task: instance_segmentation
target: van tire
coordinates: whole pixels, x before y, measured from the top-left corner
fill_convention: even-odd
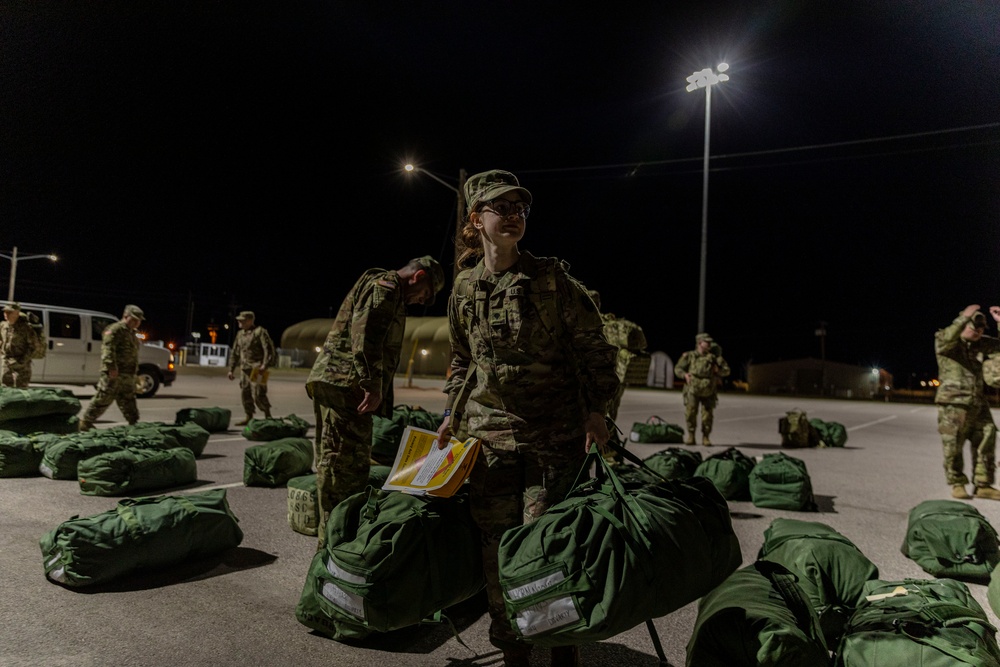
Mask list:
[[[152,397],[159,389],[161,382],[159,371],[155,366],[149,365],[141,365],[136,376],[136,398],[143,398]]]

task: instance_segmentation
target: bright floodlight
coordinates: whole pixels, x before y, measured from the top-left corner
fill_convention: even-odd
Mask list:
[[[700,88],[706,88],[712,85],[729,80],[728,75],[721,73],[728,70],[729,66],[725,63],[721,63],[717,68],[719,73],[717,73],[710,68],[706,68],[702,70],[695,72],[686,79],[690,84],[686,87],[686,92],[692,92]]]
[[[404,170],[408,172],[411,172],[415,170],[415,166],[412,164],[407,164],[404,166]]]

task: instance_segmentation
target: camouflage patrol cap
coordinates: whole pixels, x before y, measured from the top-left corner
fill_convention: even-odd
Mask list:
[[[124,313],[126,316],[130,316],[140,320],[144,320],[145,319],[143,310],[136,305],[132,304],[125,305]]]
[[[992,387],[1000,388],[1000,354],[994,354],[986,359],[983,363],[982,367],[983,377],[986,384]]]
[[[473,175],[466,180],[465,187],[465,195],[467,211],[471,211],[478,203],[492,200],[499,196],[508,192],[515,191],[520,193],[525,203],[530,204],[532,200],[532,196],[528,190],[520,186],[517,178],[513,173],[502,170],[491,170]]]
[[[703,332],[696,335],[696,343],[699,343],[703,341],[710,344],[714,342],[713,338],[708,334]]]
[[[444,288],[445,282],[445,277],[443,268],[438,261],[428,255],[413,259],[413,261],[424,269],[430,277],[432,284],[433,293],[430,299],[425,305],[433,305],[436,299],[436,295]]]
[[[251,320],[255,320],[255,315],[253,311],[246,310],[240,312],[235,319],[239,321],[247,320],[247,319]]]
[[[21,312],[21,307],[19,303],[15,302],[11,302],[4,306],[4,312]]]
[[[981,311],[977,311],[972,315],[971,322],[975,328],[983,327],[984,329],[987,325],[986,315]]]

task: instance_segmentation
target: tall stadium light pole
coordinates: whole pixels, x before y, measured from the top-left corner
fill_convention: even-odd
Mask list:
[[[11,255],[0,253],[0,257],[10,260],[11,264],[9,279],[8,301],[13,302],[14,300],[16,274],[18,262],[34,259],[48,259],[54,262],[58,259],[56,255],[52,254],[38,254],[19,256],[15,245]]]
[[[464,245],[461,240],[461,233],[464,223],[464,212],[465,205],[463,193],[466,179],[466,172],[464,168],[459,170],[459,178],[457,187],[451,184],[429,171],[415,165],[409,163],[404,166],[404,171],[422,173],[430,177],[437,182],[451,190],[455,193],[457,198],[456,209],[457,211],[455,241],[456,251],[455,256],[456,260],[453,269],[453,278],[458,275],[459,269],[457,261],[461,249]]]
[[[706,94],[704,142],[702,217],[701,250],[699,288],[698,332],[703,332],[705,323],[705,307],[708,219],[708,198],[710,139],[711,94],[712,86],[730,79],[725,73],[729,67],[727,63],[720,63],[717,68],[717,72],[709,68],[695,72],[686,79],[689,85],[685,88],[688,93],[704,87]]]

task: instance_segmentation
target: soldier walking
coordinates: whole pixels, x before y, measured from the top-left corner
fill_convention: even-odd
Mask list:
[[[130,304],[125,307],[122,319],[108,326],[102,334],[101,370],[96,392],[78,426],[80,432],[92,429],[96,420],[101,416],[112,403],[116,403],[129,425],[134,424],[140,419],[136,403],[136,377],[138,369],[139,342],[134,332],[144,319],[144,313],[138,306]]]
[[[719,380],[731,373],[729,366],[722,356],[721,347],[715,343],[708,333],[699,333],[696,337],[696,349],[683,353],[675,368],[675,375],[686,380],[682,392],[685,409],[686,433],[684,444],[695,445],[695,434],[699,406],[701,406],[701,427],[704,446],[711,446],[710,435],[713,425],[714,409],[717,404]]]
[[[240,369],[241,400],[245,413],[245,418],[234,423],[238,426],[246,425],[254,416],[255,408],[262,410],[266,419],[272,418],[271,405],[267,396],[267,370],[273,363],[276,350],[268,331],[264,327],[255,325],[255,312],[246,310],[241,312],[236,318],[239,328],[233,347],[230,359],[228,378],[231,382],[235,376],[236,368]]]

